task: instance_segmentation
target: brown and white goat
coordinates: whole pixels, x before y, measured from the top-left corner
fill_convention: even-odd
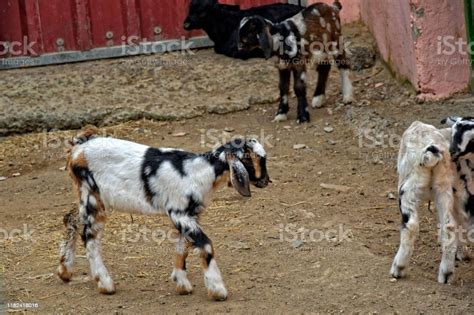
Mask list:
[[[342,6],[338,0],[332,5],[318,3],[311,5],[293,17],[279,23],[273,23],[260,16],[246,17],[241,22],[239,32],[239,46],[243,49],[249,50],[259,48],[263,50],[267,59],[274,55],[279,57],[278,65],[280,78],[280,105],[275,117],[275,121],[281,121],[286,120],[289,109],[288,98],[291,73],[294,77],[294,90],[298,100],[298,107],[297,122],[301,123],[310,121],[306,96],[307,65],[317,65],[318,81],[312,102],[313,107],[322,107],[325,97],[326,85],[331,67],[330,57],[334,58],[341,75],[343,98],[343,103],[349,103],[353,101],[352,84],[349,77],[350,65],[349,60],[346,55],[341,29],[341,22],[339,14]]]
[[[221,183],[230,182],[242,196],[250,196],[250,184],[262,188],[267,186],[270,181],[266,170],[266,154],[260,143],[254,139],[237,139],[202,155],[169,148],[154,148],[132,142],[112,138],[98,137],[95,130],[89,128],[74,138],[67,159],[68,170],[74,184],[74,189],[78,195],[79,209],[68,214],[63,220],[67,228],[66,239],[61,243],[58,275],[65,283],[71,279],[75,253],[75,247],[79,226],[90,265],[92,278],[96,280],[100,293],[111,294],[115,292],[113,281],[101,258],[101,240],[106,218],[106,210],[111,208],[120,211],[147,214],[166,214],[180,234],[176,247],[176,259],[172,277],[177,284],[177,291],[181,294],[188,294],[192,292],[192,286],[186,275],[186,258],[191,247],[200,253],[204,274],[205,285],[211,297],[216,300],[225,300],[228,295],[215,259],[214,247],[198,222],[199,217],[210,200],[211,194]]]

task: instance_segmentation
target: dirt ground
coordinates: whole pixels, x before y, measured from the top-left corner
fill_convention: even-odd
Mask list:
[[[197,255],[188,258],[189,279],[195,287],[191,296],[178,296],[170,276],[173,264],[174,245],[151,231],[166,232],[172,230],[166,218],[112,213],[108,221],[103,245],[105,262],[118,286],[114,296],[101,296],[88,276],[88,265],[83,248],[79,243],[74,281],[64,285],[55,275],[58,259],[58,246],[63,233],[62,218],[74,203],[70,180],[64,169],[63,143],[77,132],[72,130],[24,134],[0,138],[0,175],[8,178],[0,180],[0,293],[4,281],[4,302],[38,303],[38,308],[30,310],[45,313],[115,313],[119,314],[196,313],[396,313],[404,314],[423,313],[473,313],[474,272],[470,263],[458,263],[453,284],[441,285],[435,281],[441,252],[437,239],[435,215],[426,208],[421,210],[421,230],[407,278],[395,281],[390,278],[389,269],[398,245],[400,216],[398,212],[395,163],[399,136],[414,119],[438,125],[441,118],[454,114],[463,115],[472,114],[472,99],[462,95],[446,102],[419,103],[411,90],[395,81],[379,62],[375,67],[353,74],[357,103],[342,106],[338,70],[332,70],[326,108],[311,111],[312,119],[310,124],[296,125],[295,97],[291,98],[290,121],[278,124],[271,122],[278,103],[249,106],[247,110],[221,115],[208,113],[192,119],[169,122],[160,122],[144,119],[101,128],[104,134],[152,145],[178,147],[193,151],[207,151],[216,141],[222,142],[235,135],[256,135],[265,144],[269,159],[268,167],[273,183],[265,189],[253,189],[253,198],[243,199],[231,188],[223,188],[215,194],[214,201],[200,219],[204,229],[213,241],[217,252],[217,259],[230,295],[226,302],[212,302],[207,297]],[[188,96],[191,103],[206,96],[197,92]],[[338,190],[323,188],[321,184],[344,185]],[[271,97],[278,97],[276,86],[271,88]],[[8,312],[21,312],[25,308],[9,308]],[[40,71],[58,71],[54,66]],[[1,80],[9,77],[7,73],[0,73]],[[315,79],[313,73],[310,78],[312,88]]]

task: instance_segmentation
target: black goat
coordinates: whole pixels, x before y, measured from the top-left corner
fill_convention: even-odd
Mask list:
[[[184,29],[190,31],[190,30],[203,29],[214,43],[214,49],[216,53],[239,59],[262,58],[265,56],[260,48],[251,51],[241,50],[238,49],[238,36],[239,26],[242,19],[249,16],[258,15],[273,22],[280,22],[298,13],[305,8],[297,5],[283,4],[274,4],[257,7],[242,11],[238,5],[227,5],[219,4],[217,0],[192,0],[190,4],[188,15],[184,22]]]

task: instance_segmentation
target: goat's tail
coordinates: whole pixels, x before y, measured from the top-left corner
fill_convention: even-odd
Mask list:
[[[339,0],[335,0],[335,3],[334,1],[333,5],[338,11],[341,11],[343,7]]]
[[[68,142],[72,146],[78,145],[82,144],[95,137],[99,134],[99,129],[94,126],[87,126],[73,138]]]
[[[450,127],[452,127],[455,123],[461,119],[460,117],[454,116],[450,116],[445,118],[440,122],[443,124],[445,124],[449,126]]]
[[[424,149],[421,155],[420,166],[428,168],[432,168],[436,166],[439,162],[443,160],[443,155],[441,150],[435,145],[430,145],[425,148]]]

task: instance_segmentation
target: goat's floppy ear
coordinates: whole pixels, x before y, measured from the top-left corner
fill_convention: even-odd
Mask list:
[[[451,127],[458,121],[462,118],[460,117],[454,116],[450,116],[446,118],[445,118],[440,122],[443,124],[445,124]]]
[[[240,160],[234,156],[230,154],[226,155],[226,159],[229,165],[230,173],[230,179],[233,186],[242,196],[247,197],[251,196],[250,188],[249,175],[246,169]]]
[[[259,42],[259,44],[264,53],[265,59],[267,59],[271,58],[273,51],[273,42],[272,37],[269,31],[269,26],[266,26],[261,33],[257,35]]]
[[[265,28],[262,33],[258,34],[258,42],[263,51],[263,55],[265,56],[265,59],[269,59],[272,57],[273,49],[273,42],[269,32],[267,31],[269,30]]]

